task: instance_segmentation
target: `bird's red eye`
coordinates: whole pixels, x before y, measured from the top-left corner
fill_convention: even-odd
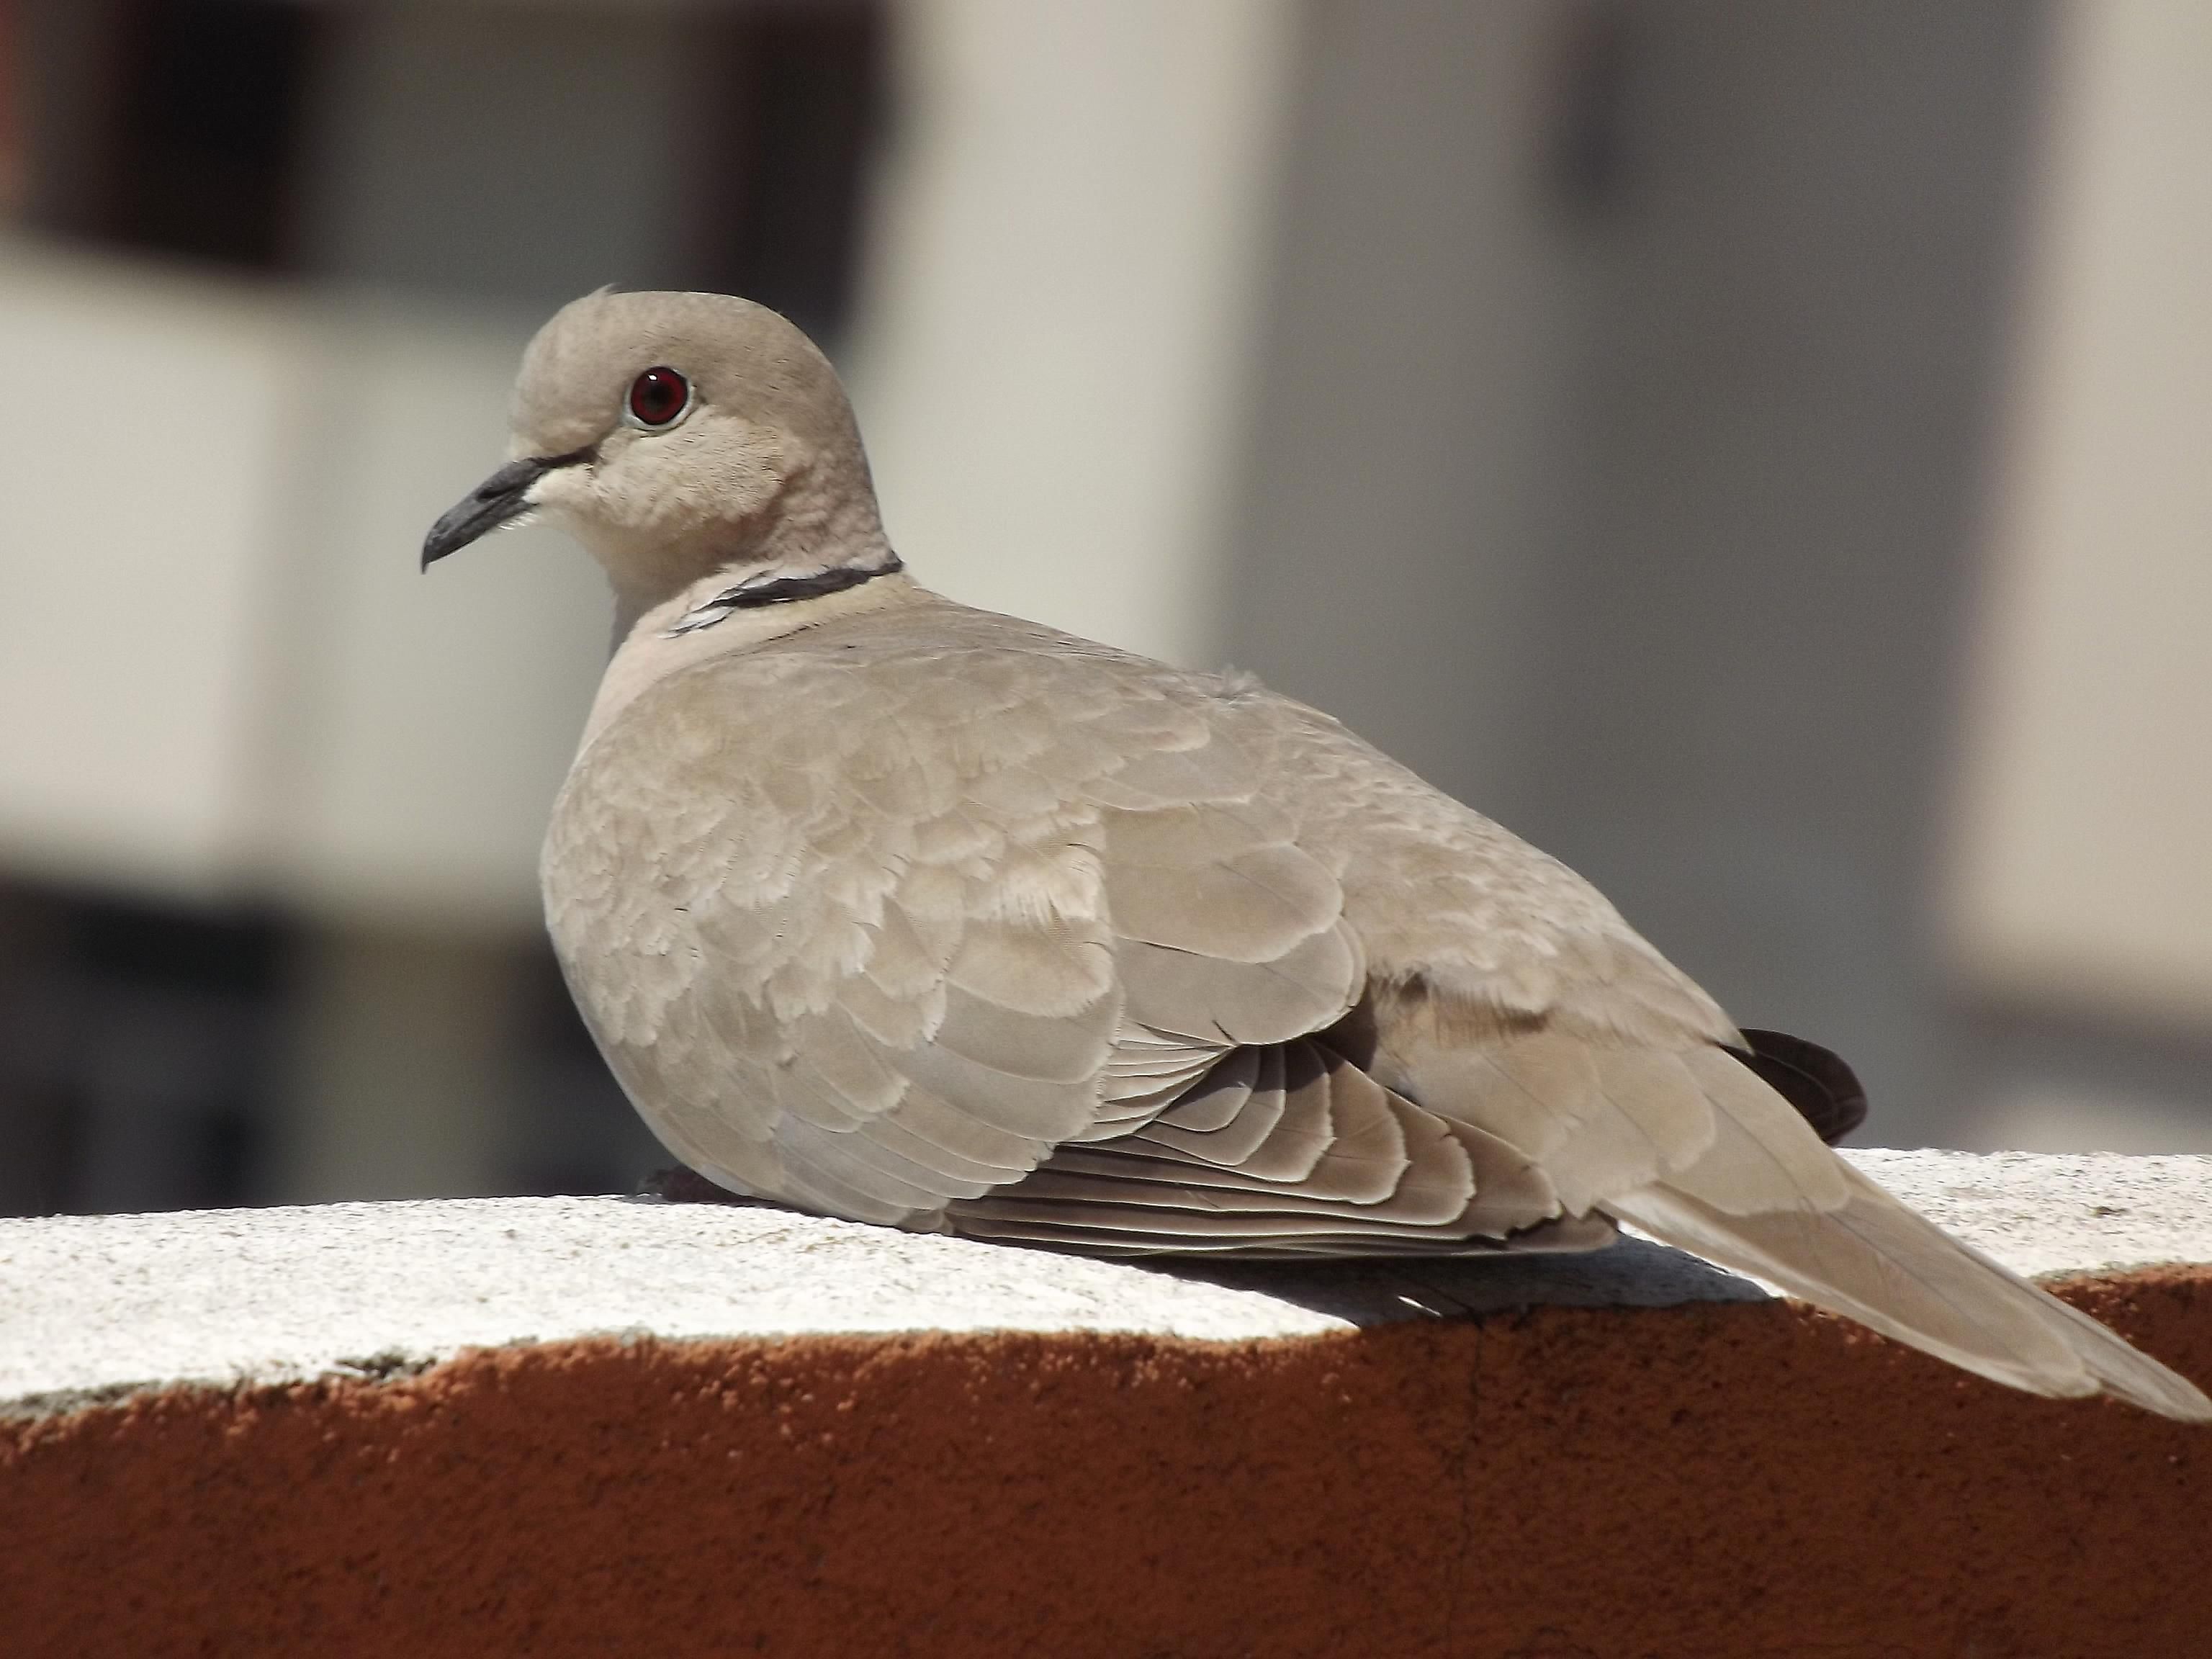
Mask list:
[[[685,378],[674,369],[662,365],[642,371],[633,382],[627,398],[629,413],[637,424],[650,428],[662,428],[674,422],[687,409],[691,393]]]

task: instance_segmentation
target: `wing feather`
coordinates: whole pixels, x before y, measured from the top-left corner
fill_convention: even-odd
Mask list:
[[[1224,1048],[1280,1042],[1326,1028],[1349,1010],[1358,999],[1361,959],[1357,937],[1340,922],[1307,939],[1281,957],[1265,963],[1243,963],[1135,941],[1121,941],[1115,958],[1131,1016],[1146,1026]]]
[[[1615,1197],[1607,1208],[1653,1236],[1739,1271],[1751,1273],[1814,1304],[1994,1381],[2038,1394],[2066,1397],[2110,1392],[2154,1412],[2186,1421],[2212,1421],[2212,1402],[2197,1389],[2102,1326],[1948,1235],[1837,1158],[1846,1194],[1832,1209],[1792,1206],[1757,1212],[1726,1212],[1677,1188],[1662,1185]]]
[[[1246,1048],[1231,1051],[1155,1119],[1153,1127],[1193,1134],[1207,1134],[1229,1127],[1243,1111],[1259,1081],[1262,1049]],[[1176,1144],[1174,1136],[1153,1134],[1147,1138],[1170,1146]]]
[[[1516,1247],[1514,1234],[1561,1220],[1557,1197],[1526,1163],[1494,1139],[1448,1122],[1403,1099],[1322,1043],[1305,1040],[1233,1053],[1192,1098],[1130,1135],[1091,1144],[1063,1146],[1024,1180],[947,1209],[951,1225],[976,1236],[1068,1245],[1079,1239],[1125,1254],[1180,1249],[1279,1255],[1363,1241],[1369,1252],[1434,1249],[1453,1241],[1462,1251]],[[1591,1247],[1611,1235],[1601,1218],[1580,1231]]]

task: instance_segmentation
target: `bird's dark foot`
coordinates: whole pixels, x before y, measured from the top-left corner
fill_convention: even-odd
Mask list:
[[[769,1207],[763,1200],[732,1193],[688,1168],[675,1166],[653,1172],[642,1178],[638,1188],[638,1194],[675,1203],[716,1203],[742,1206]]]

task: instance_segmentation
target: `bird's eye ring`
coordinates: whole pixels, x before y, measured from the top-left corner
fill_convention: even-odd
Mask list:
[[[692,402],[691,388],[684,375],[667,366],[658,366],[643,370],[633,381],[627,393],[624,418],[627,424],[648,431],[659,431],[673,425],[687,413]]]

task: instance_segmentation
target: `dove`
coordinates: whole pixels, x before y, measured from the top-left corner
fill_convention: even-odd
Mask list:
[[[769,309],[729,295],[600,291],[562,307],[527,346],[513,403],[511,459],[429,531],[424,567],[501,526],[534,516],[558,522],[603,566],[615,597],[617,643],[550,823],[541,866],[547,926],[576,1006],[630,1101],[674,1155],[722,1190],[852,1221],[1115,1256],[1381,1257],[1601,1248],[1624,1224],[2002,1384],[2053,1397],[2109,1394],[2177,1419],[2212,1420],[2205,1395],[2100,1325],[1946,1234],[1854,1168],[1823,1141],[1863,1109],[1848,1068],[1812,1043],[1741,1030],[1584,880],[1314,710],[1240,675],[1191,672],[938,596],[912,578],[885,535],[855,418],[831,365],[800,331]]]

